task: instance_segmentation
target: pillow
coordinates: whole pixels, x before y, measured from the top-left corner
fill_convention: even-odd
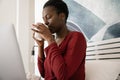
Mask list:
[[[96,60],[94,61],[86,61],[86,66],[85,64],[86,68],[86,80],[116,80],[117,76],[120,72],[120,62],[118,61],[108,61],[100,60]],[[117,79],[119,80],[119,78]]]
[[[120,80],[120,73],[119,73],[116,80]]]

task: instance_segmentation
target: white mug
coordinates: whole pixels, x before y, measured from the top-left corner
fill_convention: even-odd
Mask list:
[[[36,31],[34,36],[36,39],[41,41],[42,39],[39,33],[37,33]]]
[[[39,33],[35,32],[35,33],[34,37],[38,40],[42,40],[42,39]],[[40,31],[36,28],[32,28],[32,29]]]

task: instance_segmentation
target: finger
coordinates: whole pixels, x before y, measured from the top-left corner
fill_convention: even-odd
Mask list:
[[[34,32],[32,37],[33,37],[34,40],[36,40],[35,37],[35,32]]]
[[[45,24],[40,23],[36,23],[38,24],[32,24],[33,26],[31,29],[36,32],[39,32],[42,28],[44,25]]]
[[[34,27],[39,28],[45,24],[42,23],[35,23],[37,24],[32,24]]]
[[[37,27],[39,25],[33,24],[32,25],[33,27]]]
[[[38,24],[32,24],[32,28],[35,28],[39,30],[39,28],[40,28]]]
[[[35,32],[33,32],[33,38],[35,36]]]
[[[33,28],[30,29],[35,32],[40,33],[40,30]]]

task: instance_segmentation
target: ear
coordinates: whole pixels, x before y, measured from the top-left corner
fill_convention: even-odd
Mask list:
[[[64,13],[60,13],[60,16],[62,20],[65,20],[65,14]]]

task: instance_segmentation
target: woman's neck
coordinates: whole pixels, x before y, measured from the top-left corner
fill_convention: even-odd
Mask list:
[[[62,29],[60,33],[56,33],[56,38],[55,39],[58,45],[62,44],[61,43],[70,31],[66,28],[68,27],[64,28],[63,31]]]
[[[69,31],[65,25],[63,29],[62,28],[60,32],[56,33],[56,39],[59,38],[57,39],[61,38],[64,38],[69,32]]]

